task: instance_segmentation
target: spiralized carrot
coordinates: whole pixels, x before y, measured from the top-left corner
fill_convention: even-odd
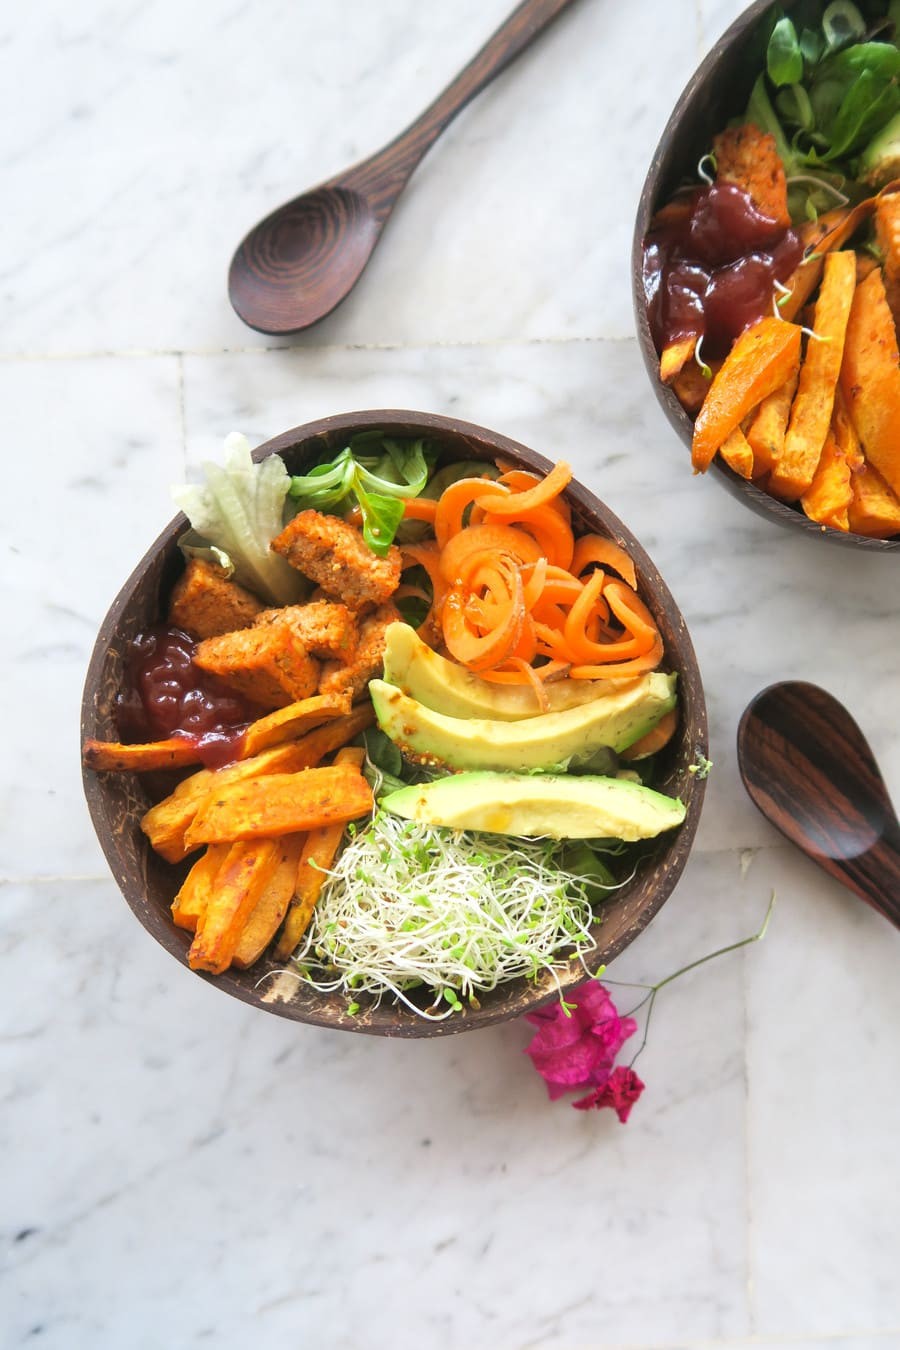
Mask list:
[[[633,560],[619,543],[595,534],[574,538],[569,505],[562,495],[572,478],[572,468],[560,461],[544,478],[502,463],[500,479],[461,479],[448,486],[436,503],[419,498],[409,504],[408,517],[433,524],[435,541],[402,547],[404,567],[418,564],[426,568],[434,591],[429,620],[451,657],[491,682],[531,686],[540,710],[549,706],[544,686],[549,679],[629,680],[655,668],[663,657],[663,643],[652,614],[636,592],[637,578]]]
[[[543,555],[540,546],[531,536],[506,524],[498,525],[471,525],[465,529],[460,529],[454,537],[441,547],[440,564],[442,574],[447,582],[455,582],[466,559],[472,554],[488,550],[496,554],[507,554],[517,559],[520,563],[537,563]]]
[[[440,547],[444,548],[451,537],[459,533],[463,527],[463,519],[466,509],[478,499],[479,506],[489,502],[493,498],[505,498],[510,495],[509,490],[502,485],[488,479],[462,478],[449,485],[438,500],[434,521],[435,536]]]
[[[436,500],[422,497],[404,499],[404,519],[423,521],[433,526],[438,504]]]
[[[605,568],[615,570],[633,590],[637,590],[637,579],[633,561],[624,549],[613,541],[596,535],[586,535],[575,541],[571,569],[574,575],[580,577],[591,563],[598,563]]]
[[[501,524],[506,520],[536,539],[544,555],[551,564],[567,570],[571,568],[575,544],[573,533],[567,521],[549,504],[524,512],[518,512],[513,516],[502,516],[491,512],[485,513],[484,524]]]
[[[537,485],[522,492],[509,492],[504,489],[505,494],[493,502],[485,492],[475,498],[477,505],[484,506],[494,514],[502,516],[515,516],[523,512],[528,512],[557,497],[571,481],[573,473],[570,465],[561,461],[556,464],[548,475],[539,481]],[[495,488],[504,486],[495,482],[490,486]]]
[[[537,485],[542,481],[539,476],[522,470],[512,469],[502,474],[497,481],[516,492],[522,492]],[[557,496],[547,504],[565,519],[567,523],[571,524],[571,509],[565,499],[561,496]]]

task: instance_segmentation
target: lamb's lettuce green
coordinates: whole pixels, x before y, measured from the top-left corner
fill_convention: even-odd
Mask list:
[[[362,518],[363,536],[370,549],[384,557],[393,541],[403,518],[403,499],[421,495],[438,457],[424,439],[404,440],[386,436],[380,430],[357,434],[331,461],[316,466],[309,473],[291,478],[290,494],[298,510],[309,509],[339,513],[358,505]]]
[[[205,483],[200,485],[185,484],[172,488],[173,499],[188,517],[193,528],[178,541],[187,556],[202,556],[223,566],[227,574],[273,605],[290,605],[302,598],[306,586],[301,575],[268,546],[283,528],[285,507],[291,479],[280,456],[274,454],[254,464],[246,437],[232,433],[225,440],[223,467],[208,461],[204,466]]]
[[[788,178],[790,210],[795,220],[813,216],[843,200],[866,195],[858,180],[874,181],[866,154],[873,141],[900,112],[900,51],[896,42],[900,28],[900,5],[834,0],[823,9],[812,0],[803,0],[787,15],[776,6],[767,15],[761,35],[765,45],[765,68],[755,81],[743,119],[772,134]]]

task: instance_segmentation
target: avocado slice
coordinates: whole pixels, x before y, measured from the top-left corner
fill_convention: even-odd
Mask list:
[[[452,717],[467,718],[476,717],[511,721],[542,714],[531,687],[493,684],[471,673],[464,667],[441,656],[427,645],[410,625],[397,622],[387,627],[384,660],[384,679],[424,705]],[[559,711],[609,696],[610,681],[564,680],[545,685],[550,711]]]
[[[382,680],[370,680],[369,689],[379,726],[409,758],[432,764],[444,764],[457,769],[548,770],[563,768],[573,761],[586,760],[603,745],[619,752],[643,736],[676,703],[676,676],[656,673],[616,693],[572,709],[542,714],[514,722],[492,719],[451,717],[429,708]]]
[[[538,775],[486,772],[467,772],[404,788],[387,795],[379,805],[394,815],[432,825],[525,837],[578,838],[617,838],[628,842],[652,838],[683,823],[685,811],[684,803],[632,782],[593,776]]]
[[[857,175],[865,183],[874,187],[880,187],[900,175],[900,112],[892,118],[872,140],[858,158]]]

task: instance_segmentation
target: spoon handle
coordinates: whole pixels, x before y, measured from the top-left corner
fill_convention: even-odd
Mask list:
[[[362,193],[377,216],[386,217],[413,170],[433,143],[451,121],[477,94],[530,45],[533,40],[574,0],[523,0],[520,4],[451,83],[408,128],[375,155],[340,175],[340,184]]]

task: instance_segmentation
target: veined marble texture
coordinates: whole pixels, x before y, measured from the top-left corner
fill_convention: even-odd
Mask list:
[[[898,934],[779,839],[742,792],[733,752],[737,719],[750,696],[777,678],[810,678],[843,698],[867,733],[900,802],[897,560],[797,540],[754,517],[712,480],[695,479],[650,390],[633,336],[627,268],[633,212],[645,168],[672,104],[704,52],[741,8],[734,0],[582,0],[448,130],[417,172],[354,296],[327,321],[291,344],[244,329],[226,303],[226,263],[243,232],[268,209],[384,143],[430,100],[506,14],[502,0],[458,0],[444,9],[398,0],[233,4],[42,2],[0,15],[1,268],[0,403],[8,443],[0,507],[4,544],[4,730],[0,940],[6,958],[0,1014],[0,1346],[79,1350],[178,1350],[195,1345],[450,1350],[887,1350],[900,1345]],[[714,764],[697,844],[681,882],[657,919],[608,972],[613,980],[651,982],[758,929],[773,890],[778,898],[767,939],[702,966],[660,992],[639,1070],[648,1087],[627,1125],[551,1102],[522,1052],[531,1032],[521,1022],[441,1041],[399,1043],[305,1029],[245,1008],[177,966],[136,924],[110,878],[83,805],[76,743],[81,685],[97,626],[126,575],[172,514],[167,491],[239,429],[256,442],[314,417],[365,407],[405,407],[463,416],[566,459],[644,542],[685,614],[705,677]],[[615,992],[624,1010],[642,995],[624,985]]]

